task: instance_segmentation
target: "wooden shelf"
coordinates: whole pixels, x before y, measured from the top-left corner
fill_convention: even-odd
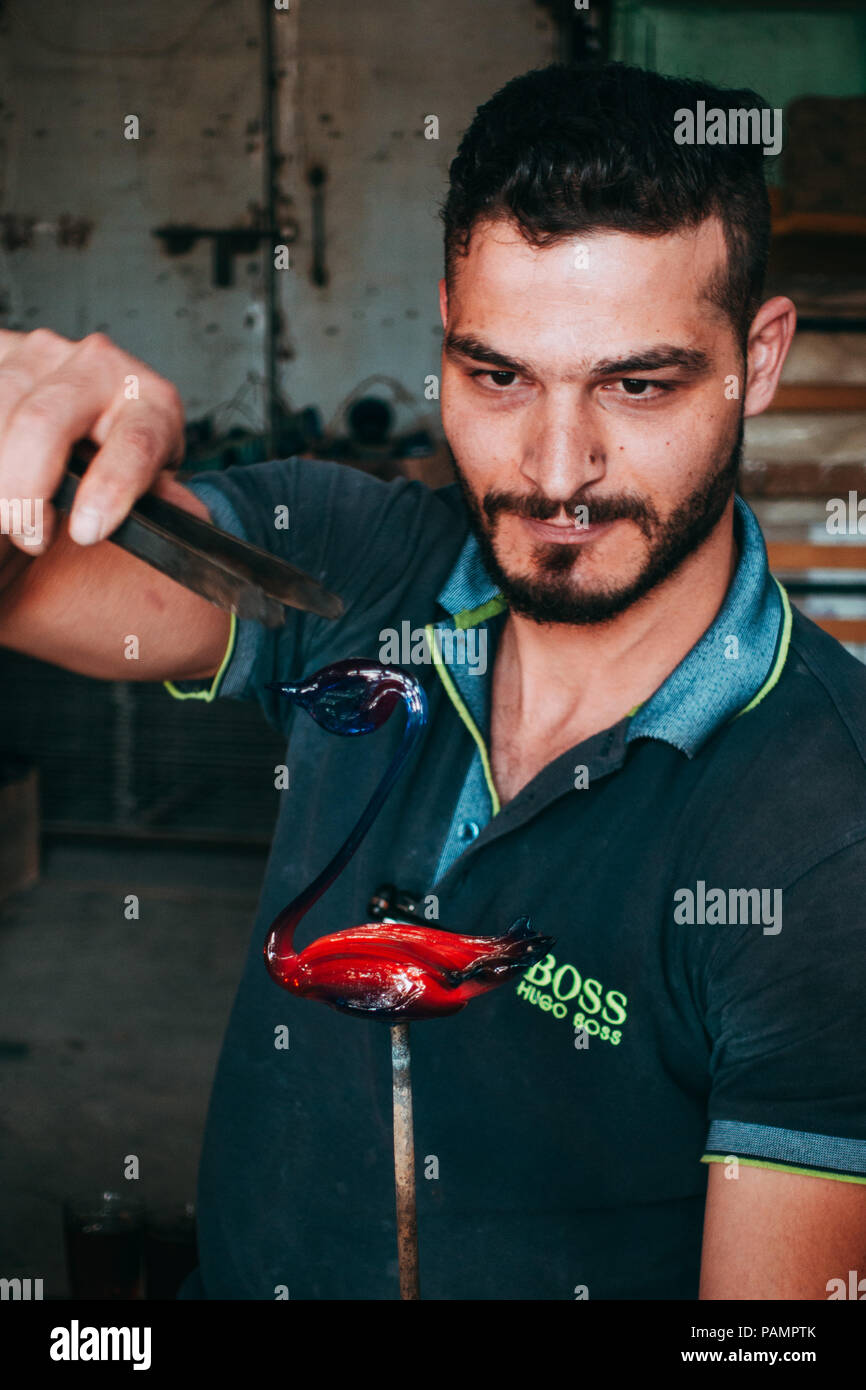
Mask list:
[[[820,569],[849,570],[866,569],[866,545],[844,543],[836,545],[794,541],[769,541],[766,546],[771,570],[789,572]]]
[[[848,214],[804,212],[774,213],[772,217],[771,231],[773,237],[783,237],[795,235],[806,235],[866,237],[866,216],[855,214]]]
[[[823,385],[790,383],[779,386],[771,404],[768,408],[769,412],[786,411],[866,411],[866,385]]]
[[[811,617],[813,621],[823,630],[841,642],[848,642],[861,643],[866,642],[866,619],[856,619],[821,617]]]

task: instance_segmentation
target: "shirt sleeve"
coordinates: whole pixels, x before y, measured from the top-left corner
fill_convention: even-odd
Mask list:
[[[429,516],[438,509],[434,494],[423,482],[401,478],[386,482],[344,464],[320,460],[292,458],[200,474],[184,482],[206,505],[215,525],[296,565],[342,598],[346,612],[336,622],[288,607],[282,628],[270,629],[254,621],[233,617],[226,651],[217,675],[201,680],[165,681],[165,687],[175,698],[211,701],[218,696],[259,700],[271,719],[274,700],[265,690],[267,681],[301,675],[319,641],[344,635],[349,646],[358,616],[403,582],[430,540]]]
[[[759,924],[711,927],[720,935],[709,966],[707,989],[707,1023],[712,1039],[709,1128],[702,1162],[724,1161],[733,1155],[744,1163],[866,1184],[866,830],[861,826],[845,846],[819,860],[780,890],[779,911],[773,911],[770,897]]]
[[[166,689],[175,699],[195,699],[210,702],[219,695],[238,698],[249,698],[251,679],[261,647],[260,639],[266,631],[258,623],[240,619],[232,613],[227,645],[221,664],[213,677],[173,682],[169,680],[163,682]],[[218,484],[219,473],[185,481],[185,486],[202,500],[208,508],[212,522],[221,529],[241,539],[248,540],[248,536],[236,512]]]

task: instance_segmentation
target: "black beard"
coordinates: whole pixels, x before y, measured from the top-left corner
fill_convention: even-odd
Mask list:
[[[736,444],[715,472],[678,505],[667,520],[662,523],[650,501],[629,494],[593,500],[576,495],[565,503],[565,510],[572,515],[579,504],[587,507],[588,525],[627,517],[636,522],[650,542],[650,551],[641,572],[625,586],[584,594],[573,591],[571,573],[580,562],[580,550],[567,544],[541,542],[533,550],[533,560],[542,578],[511,577],[501,566],[490,540],[497,512],[504,511],[538,520],[548,520],[560,512],[563,502],[540,498],[518,498],[506,493],[488,493],[480,506],[469,488],[452,450],[455,471],[467,508],[470,526],[477,539],[484,566],[513,611],[539,623],[586,625],[605,623],[625,611],[666,579],[707,539],[721,518],[733,492],[742,459],[744,426],[741,414]]]

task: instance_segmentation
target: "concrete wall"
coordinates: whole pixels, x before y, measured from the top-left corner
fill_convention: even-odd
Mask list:
[[[472,0],[471,5],[420,0],[380,0],[364,5],[340,0],[334,5],[300,4],[298,91],[299,132],[298,156],[291,167],[302,240],[295,249],[296,272],[282,281],[291,341],[297,356],[283,376],[294,404],[317,400],[333,410],[349,388],[377,372],[394,377],[423,404],[423,377],[438,370],[441,335],[437,292],[442,260],[442,234],[437,211],[446,189],[448,167],[476,106],[517,73],[554,60],[555,35],[547,12],[527,0]],[[327,167],[326,203],[327,255],[332,278],[325,289],[312,288],[309,279],[310,195],[303,174],[315,162]],[[424,117],[438,115],[439,140],[424,139]]]
[[[0,306],[6,326],[25,329],[44,323],[75,338],[99,327],[180,385],[191,418],[233,401],[218,422],[261,426],[264,335],[264,251],[236,258],[234,287],[212,286],[210,245],[201,241],[188,254],[168,258],[151,229],[163,224],[246,225],[263,202],[261,5],[258,0],[160,0],[119,6],[107,0],[43,0],[37,8],[20,0],[3,13],[0,124]],[[456,141],[476,106],[512,75],[552,58],[556,40],[549,16],[531,0],[414,0],[328,0],[291,0],[289,11],[273,11],[281,216],[299,224],[291,270],[281,273],[278,290],[285,317],[279,385],[291,405],[319,404],[327,417],[357,384],[373,373],[387,374],[416,396],[438,359],[437,279],[440,272],[441,238],[436,210]],[[315,162],[326,167],[327,287],[310,283],[311,201],[305,172]],[[423,117],[439,115],[440,140],[423,139]],[[124,118],[139,116],[140,139],[124,138]]]
[[[3,212],[17,219],[11,230],[7,220],[0,286],[8,326],[27,329],[43,323],[75,338],[99,327],[180,385],[193,417],[234,395],[250,370],[262,371],[261,267],[258,256],[239,261],[236,288],[216,290],[211,287],[210,246],[201,243],[187,256],[167,258],[151,229],[167,222],[227,225],[244,220],[249,204],[262,201],[259,17],[256,0],[186,0],[117,6],[102,0],[83,0],[75,5],[49,0],[42,5],[10,5],[5,21],[8,80],[3,87],[6,154],[2,170]],[[124,118],[139,116],[140,138],[124,138]],[[79,245],[59,228],[64,217],[78,230]],[[17,235],[27,244],[9,250]]]

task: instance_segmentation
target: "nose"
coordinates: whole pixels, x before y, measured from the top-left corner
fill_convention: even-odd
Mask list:
[[[521,468],[522,475],[533,485],[533,490],[547,497],[567,500],[582,488],[602,478],[606,474],[608,445],[593,407],[572,387],[546,391],[528,416]]]

